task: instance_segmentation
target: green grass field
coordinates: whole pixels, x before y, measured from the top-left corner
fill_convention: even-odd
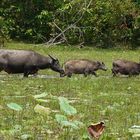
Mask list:
[[[0,72],[0,140],[11,140],[22,139],[43,140],[89,140],[87,128],[91,123],[95,123],[100,121],[104,121],[106,126],[105,130],[101,138],[103,140],[126,140],[139,139],[137,138],[132,138],[129,132],[129,128],[134,125],[140,125],[140,76],[132,77],[112,77],[111,70],[113,59],[122,58],[139,62],[140,56],[140,50],[123,50],[119,49],[111,50],[87,48],[80,49],[75,47],[70,47],[60,46],[47,48],[47,47],[40,45],[36,45],[17,43],[9,43],[6,48],[15,49],[31,49],[45,55],[50,54],[58,58],[59,58],[61,64],[70,59],[80,58],[84,58],[104,61],[109,71],[98,71],[97,73],[100,77],[91,76],[85,77],[82,75],[73,75],[72,78],[60,78],[58,73],[48,70],[39,71],[39,76],[35,77],[23,78],[22,75],[9,75],[4,72]],[[84,124],[78,128],[80,129],[74,129],[70,127],[64,127],[57,123],[55,116],[57,114],[65,114],[60,110],[58,98],[60,96],[65,97],[69,100],[71,105],[77,110],[77,114],[72,116],[67,116],[71,120],[77,120],[82,122]],[[49,107],[51,111],[48,115],[40,114],[35,112],[34,107],[39,104],[45,107]],[[12,102],[16,103],[22,106],[23,110],[19,111],[15,111],[7,107],[7,104]],[[37,100],[32,96],[48,92],[48,96],[43,98],[46,102]]]

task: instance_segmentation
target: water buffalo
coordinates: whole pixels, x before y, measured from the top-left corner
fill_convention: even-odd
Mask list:
[[[65,76],[71,77],[73,73],[74,74],[84,74],[86,76],[90,74],[92,74],[96,76],[97,76],[95,72],[96,71],[100,69],[106,71],[107,69],[104,63],[102,62],[89,60],[87,59],[80,59],[78,60],[71,60],[67,61],[64,65],[65,71],[64,77]]]
[[[28,77],[29,74],[35,74],[40,69],[44,69],[48,68],[53,69],[51,70],[61,73],[59,74],[63,74],[64,72],[64,71],[60,66],[58,59],[55,58],[49,55],[48,57],[42,55],[34,51],[26,50],[6,50],[2,49],[1,51],[0,49],[0,71],[2,71],[2,70],[8,73],[8,74],[23,73],[24,73],[24,77]]]
[[[136,75],[140,74],[140,63],[135,62],[126,60],[118,59],[119,60],[115,60],[113,63],[113,67],[112,70],[113,76],[116,76],[116,74],[120,73],[120,74],[132,76],[132,75]]]

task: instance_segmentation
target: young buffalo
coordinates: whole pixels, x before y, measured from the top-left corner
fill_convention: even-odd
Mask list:
[[[113,67],[112,70],[113,76],[116,76],[116,74],[120,73],[120,74],[132,76],[133,75],[139,75],[140,73],[140,63],[138,63],[131,61],[119,59],[117,61],[116,59],[113,63]]]
[[[81,59],[77,60],[70,60],[66,62],[64,66],[65,70],[65,72],[64,76],[66,76],[71,77],[73,73],[74,74],[84,74],[86,76],[90,74],[92,74],[96,76],[97,76],[95,72],[96,71],[100,69],[106,71],[107,69],[104,63],[102,62],[89,60],[87,59]]]

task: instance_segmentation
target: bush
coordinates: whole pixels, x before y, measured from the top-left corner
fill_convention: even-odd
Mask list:
[[[29,0],[21,1],[17,1],[3,0],[0,8],[0,12],[1,16],[4,20],[5,27],[3,26],[4,33],[9,35],[11,39],[16,39],[33,42],[33,43],[46,42],[52,38],[55,38],[54,42],[61,41],[71,44],[75,44],[83,42],[86,44],[94,44],[99,47],[105,47],[103,48],[114,47],[118,43],[129,43],[138,47],[139,43],[138,35],[139,37],[139,20],[140,18],[139,1],[134,1],[130,0],[122,1],[120,0],[116,1],[112,0],[106,1],[102,1],[98,0],[86,2],[82,0],[75,0],[71,1],[67,0],[47,0],[49,1],[43,0],[39,0],[27,1]]]

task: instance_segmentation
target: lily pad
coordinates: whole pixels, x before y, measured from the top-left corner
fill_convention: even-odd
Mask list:
[[[47,103],[49,102],[49,100],[43,99],[36,99],[36,101],[44,103],[42,102]]]
[[[11,103],[7,104],[8,107],[13,110],[17,111],[21,111],[22,109],[22,107],[18,104],[14,103]]]
[[[78,121],[68,121],[66,116],[58,114],[56,114],[55,117],[58,123],[63,126],[68,127],[70,127],[74,129],[78,129],[79,127],[79,126],[83,125],[83,123]]]
[[[40,114],[43,115],[49,115],[51,112],[50,108],[42,106],[38,104],[34,107],[34,110],[35,112]]]
[[[55,117],[58,123],[61,123],[63,121],[67,121],[67,117],[63,115],[57,114],[56,113]]]
[[[77,113],[77,111],[74,107],[70,105],[68,100],[67,99],[63,97],[59,97],[59,99],[58,97],[59,101],[61,112],[62,110],[65,114],[69,115],[73,115]]]
[[[32,96],[35,98],[36,99],[45,97],[49,94],[45,92],[44,93]]]

